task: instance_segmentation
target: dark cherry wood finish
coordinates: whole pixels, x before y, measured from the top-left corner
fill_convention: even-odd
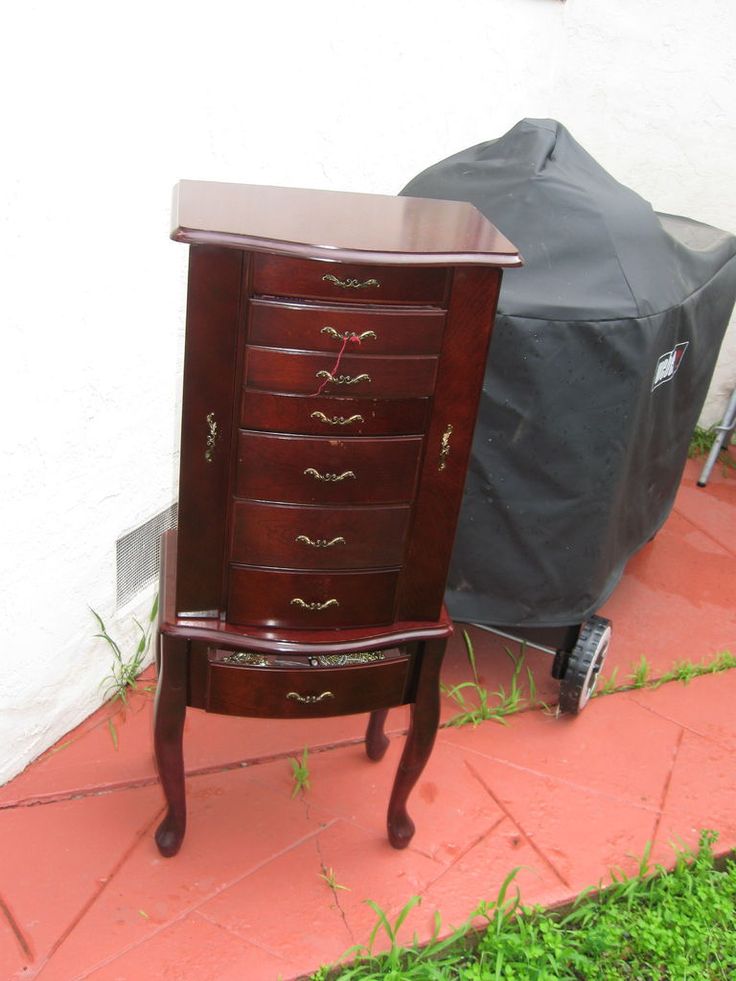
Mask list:
[[[448,274],[446,269],[424,268],[399,268],[351,263],[325,264],[323,260],[294,259],[260,253],[254,256],[253,285],[255,294],[291,297],[324,299],[334,302],[377,304],[427,304],[444,305],[447,293]]]
[[[202,450],[209,433],[208,415],[216,422],[215,451],[229,445],[232,439],[232,404],[236,379],[236,351],[239,322],[241,281],[246,257],[241,253],[228,249],[207,249],[191,248],[190,255],[182,413],[182,429],[180,471],[187,478],[180,481],[179,495],[180,561],[177,589],[179,611],[219,611],[221,603],[222,550],[225,542],[229,477],[228,453],[214,452],[208,460]],[[213,378],[219,379],[216,387],[212,383]]]
[[[347,352],[353,355],[437,355],[441,347],[445,316],[444,310],[432,307],[405,309],[375,307],[367,308],[357,305],[298,304],[293,302],[253,299],[250,304],[249,343],[257,346],[328,352],[334,356],[338,353],[346,334],[349,341]]]
[[[369,507],[318,507],[308,508],[251,501],[235,501],[233,509],[231,561],[238,564],[295,569],[363,569],[399,566],[403,557],[411,510],[408,505]]]
[[[390,435],[423,434],[430,404],[427,398],[402,399],[376,399],[352,397],[306,396],[285,395],[252,391],[243,389],[241,405],[241,426],[245,429],[276,433],[291,433],[309,435]]]
[[[344,354],[336,368],[336,355],[316,354],[298,351],[285,351],[249,346],[246,379],[246,384],[250,389],[309,395],[325,394],[337,396],[347,394],[392,398],[429,396],[433,393],[438,359],[432,357],[399,357]]]
[[[182,843],[186,819],[181,741],[186,705],[221,713],[285,719],[369,711],[365,753],[378,761],[388,745],[383,729],[388,707],[411,704],[411,723],[388,808],[388,836],[393,847],[406,847],[414,832],[406,801],[431,752],[439,716],[439,669],[451,626],[442,598],[502,268],[521,264],[515,248],[469,204],[183,181],[176,191],[173,238],[191,244],[183,413],[179,530],[162,538],[159,684],[155,717],[155,750],[168,810],[155,838],[163,855],[174,855]]]
[[[449,314],[434,397],[433,410],[425,441],[426,450],[414,505],[414,522],[405,560],[397,618],[431,619],[439,615],[461,501],[478,403],[482,386],[487,353],[500,285],[500,270],[479,267],[456,269],[453,290],[453,304]],[[443,470],[441,456],[442,438],[451,424],[452,430],[447,441],[448,450]],[[432,549],[425,548],[428,541],[432,541]]]
[[[211,182],[181,181],[174,189],[171,238],[192,245],[223,246],[243,250],[322,259],[331,262],[376,263],[403,266],[428,266],[492,265],[500,268],[521,266],[522,262],[517,249],[471,205],[466,203],[354,193]]]
[[[241,431],[239,439],[237,472],[235,476],[235,496],[257,500],[321,505],[407,502],[412,500],[416,483],[416,474],[422,447],[422,439],[417,437],[363,439],[332,437],[298,438]]]
[[[228,620],[234,624],[280,627],[324,628],[329,627],[385,625],[393,622],[398,571],[345,572],[297,572],[234,566],[229,571]]]
[[[408,678],[409,658],[404,657],[368,665],[321,668],[268,669],[234,666],[210,660],[207,684],[206,707],[208,711],[265,718],[302,718],[334,716],[402,705]]]

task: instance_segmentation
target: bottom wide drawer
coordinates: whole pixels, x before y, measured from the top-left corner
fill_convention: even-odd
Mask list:
[[[406,656],[372,664],[325,669],[306,666],[302,669],[280,669],[232,666],[210,659],[208,666],[207,694],[205,708],[210,712],[266,718],[294,718],[325,717],[363,712],[400,705],[404,700],[409,661]]]
[[[230,570],[227,619],[234,624],[290,628],[322,629],[326,628],[376,626],[391,623],[394,618],[395,596],[399,570],[349,573],[313,573],[285,572],[233,566]]]

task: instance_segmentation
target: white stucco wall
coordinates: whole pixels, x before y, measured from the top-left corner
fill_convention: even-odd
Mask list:
[[[736,22],[733,5],[719,0],[464,0],[453,5],[435,0],[247,3],[135,0],[116,6],[73,0],[63,4],[28,0],[4,15],[0,72],[4,96],[2,174],[2,416],[5,427],[0,556],[3,636],[0,681],[0,782],[8,779],[97,706],[109,659],[104,647],[93,641],[89,604],[106,616],[112,629],[130,627],[130,610],[114,616],[115,540],[174,501],[186,249],[167,240],[170,187],[182,177],[394,193],[421,168],[465,146],[500,135],[523,116],[558,118],[615,177],[639,190],[660,210],[686,214],[736,231],[736,201],[732,192],[736,126],[733,110]],[[716,386],[718,397],[736,382],[733,329]],[[145,613],[150,594],[133,607]]]

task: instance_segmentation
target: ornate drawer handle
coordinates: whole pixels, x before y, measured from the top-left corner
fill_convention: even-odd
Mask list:
[[[253,652],[233,652],[222,658],[220,663],[240,665],[246,665],[260,667],[267,667],[269,663],[268,659],[263,655]]]
[[[335,384],[342,384],[349,385],[358,383],[364,381],[371,382],[371,377],[365,373],[360,374],[354,377],[347,375],[341,375],[335,376],[330,372],[325,370],[321,370],[315,373],[318,379],[325,379],[329,382]]]
[[[326,424],[345,426],[357,422],[364,423],[364,419],[361,414],[356,414],[349,417],[337,416],[329,417],[320,411],[311,412],[311,417]]]
[[[209,412],[206,418],[208,429],[208,433],[206,438],[205,451],[204,455],[206,462],[211,463],[213,459],[216,443],[219,437],[218,424],[215,419],[214,412]]]
[[[328,473],[322,474],[312,467],[311,467],[304,470],[304,475],[312,476],[319,481],[328,482],[339,482],[348,478],[357,479],[355,474],[351,469],[340,474]]]
[[[331,667],[349,665],[360,665],[385,660],[385,655],[382,650],[368,652],[311,656],[309,659],[310,666],[317,667]]]
[[[335,694],[330,691],[325,691],[318,695],[302,695],[293,691],[286,694],[286,698],[298,701],[298,702],[306,704],[315,704],[329,698],[335,698]]]
[[[353,278],[348,278],[342,281],[332,274],[326,274],[321,278],[325,282],[329,282],[343,289],[362,289],[370,287],[375,287],[380,288],[380,282],[372,278],[361,282],[357,279]]]
[[[308,602],[299,597],[295,597],[290,601],[290,605],[294,605],[309,611],[321,611],[334,606],[339,606],[339,601],[335,598],[331,598],[325,601],[321,602],[320,601]]]
[[[322,539],[311,540],[308,536],[299,534],[294,541],[316,548],[328,548],[338,544],[346,544],[346,539],[342,536],[337,536],[330,540]]]
[[[323,326],[320,332],[336,339],[344,341],[354,339],[361,343],[366,340],[371,339],[377,339],[376,333],[372,330],[366,330],[359,334],[351,330],[345,331],[341,333],[330,326]]]
[[[440,459],[438,467],[438,470],[441,471],[445,469],[447,464],[447,458],[450,452],[450,438],[454,428],[452,424],[449,424],[444,433],[441,440]]]

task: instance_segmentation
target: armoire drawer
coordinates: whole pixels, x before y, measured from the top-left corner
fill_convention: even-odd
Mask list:
[[[401,705],[404,700],[409,664],[409,658],[395,658],[380,664],[334,668],[277,669],[233,666],[209,659],[205,707],[210,712],[266,718],[298,718],[321,717],[371,711]]]
[[[236,500],[233,504],[231,562],[286,569],[323,570],[386,568],[401,565],[410,514],[409,506],[355,507],[298,507]]]
[[[376,266],[286,257],[272,254],[256,253],[253,264],[253,292],[261,295],[325,299],[335,302],[382,304],[388,303],[409,304],[414,303],[443,305],[446,300],[448,284],[448,269],[428,267]]]
[[[398,572],[394,570],[366,572],[288,572],[238,566],[231,566],[229,572],[227,621],[234,624],[269,627],[321,629],[325,628],[375,626],[389,624],[393,620]]]
[[[446,314],[438,308],[417,309],[390,309],[253,299],[250,304],[248,343],[259,346],[310,351],[325,351],[337,355],[347,337],[346,353],[372,355],[438,355],[440,350]]]
[[[239,436],[238,463],[235,484],[236,497],[254,500],[322,505],[333,504],[376,504],[409,502],[413,498],[422,443],[422,437],[347,438],[307,437],[284,436],[241,431]]]
[[[334,397],[322,395],[317,397],[261,392],[243,388],[241,394],[240,424],[243,428],[273,433],[289,433],[309,435],[331,435],[354,436],[369,435],[388,436],[424,433],[430,404],[429,398],[407,399],[385,399]]]
[[[336,368],[336,357],[330,354],[277,350],[248,345],[245,382],[248,388],[256,390],[314,395],[318,394],[384,397],[392,398],[429,396],[433,393],[438,358],[417,356],[393,357],[376,357],[344,354]]]

